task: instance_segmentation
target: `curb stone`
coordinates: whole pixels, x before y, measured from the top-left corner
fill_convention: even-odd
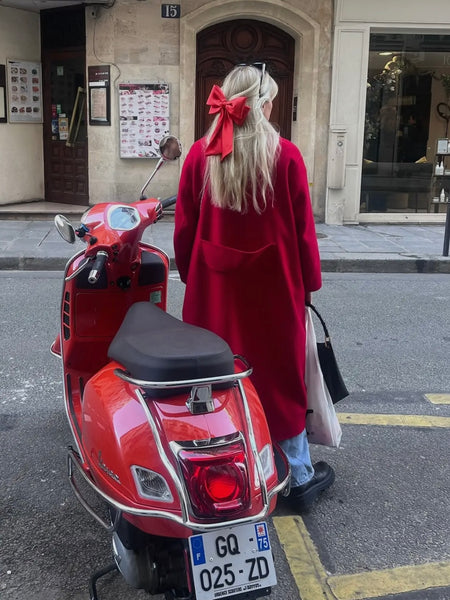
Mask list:
[[[321,260],[322,272],[346,273],[350,272],[357,273],[413,273],[424,274],[428,273],[445,274],[450,274],[450,260],[411,258],[373,259],[361,259],[343,258],[329,259],[325,258]],[[21,270],[64,271],[69,258],[55,257],[10,257],[0,256],[0,270]],[[177,271],[175,260],[170,257],[170,271]]]

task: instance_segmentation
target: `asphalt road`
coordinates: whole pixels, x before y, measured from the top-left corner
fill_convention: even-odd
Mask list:
[[[61,273],[39,272],[2,272],[0,278],[2,361],[0,367],[0,596],[6,600],[88,600],[87,583],[90,574],[110,561],[110,541],[104,532],[77,504],[66,480],[65,454],[71,441],[61,397],[60,364],[48,351],[57,329]],[[343,426],[343,441],[339,450],[312,447],[314,459],[327,459],[337,470],[336,484],[303,520],[315,546],[320,565],[332,585],[342,584],[344,575],[450,561],[448,514],[450,493],[448,429],[432,427],[396,427],[389,424],[381,426],[351,424]],[[450,393],[449,369],[450,333],[450,282],[447,275],[401,275],[325,274],[324,287],[313,299],[327,321],[351,396],[337,406],[340,413],[439,416],[450,417],[450,406],[435,406],[423,399],[426,393]],[[271,528],[279,580],[271,598],[295,600],[300,597],[295,580],[297,565],[280,534],[290,565],[277,538],[280,528]],[[146,594],[131,589],[118,577],[106,577],[100,586],[100,600],[149,598]],[[401,599],[448,600],[450,593],[450,586],[397,598]],[[169,311],[179,317],[183,292],[182,283],[171,280]],[[351,600],[350,592],[335,592],[335,596],[316,596]],[[306,588],[301,589],[302,600],[316,600]],[[292,516],[280,508],[276,516],[288,519]]]

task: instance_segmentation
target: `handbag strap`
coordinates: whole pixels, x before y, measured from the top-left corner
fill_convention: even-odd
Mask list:
[[[310,308],[316,315],[320,321],[322,325],[325,335],[325,342],[329,342],[331,338],[330,337],[327,326],[326,326],[325,322],[317,309],[312,303],[308,302],[305,302],[306,306]]]

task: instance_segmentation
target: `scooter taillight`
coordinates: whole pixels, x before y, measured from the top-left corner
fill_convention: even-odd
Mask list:
[[[197,517],[211,517],[225,515],[247,509],[250,503],[249,490],[248,471],[244,445],[241,440],[227,445],[202,449],[188,450],[184,449],[179,452],[180,463],[193,509]]]

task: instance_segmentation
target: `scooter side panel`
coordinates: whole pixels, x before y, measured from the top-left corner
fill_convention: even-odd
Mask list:
[[[128,267],[128,271],[124,272],[122,267],[108,268],[108,273],[98,284],[91,286],[87,281],[87,271],[83,271],[77,276],[70,278],[75,272],[84,258],[83,254],[79,254],[68,263],[63,291],[61,309],[61,332],[58,340],[53,346],[61,352],[63,363],[66,406],[68,415],[78,446],[82,446],[79,432],[81,425],[81,407],[85,385],[91,377],[109,362],[108,348],[128,309],[134,302],[154,299],[161,308],[165,308],[168,276],[168,259],[162,251],[146,245],[141,250],[141,261],[144,266],[141,274],[140,264]],[[150,271],[154,267],[158,274],[153,277]],[[144,259],[144,255],[156,258],[152,261]]]

